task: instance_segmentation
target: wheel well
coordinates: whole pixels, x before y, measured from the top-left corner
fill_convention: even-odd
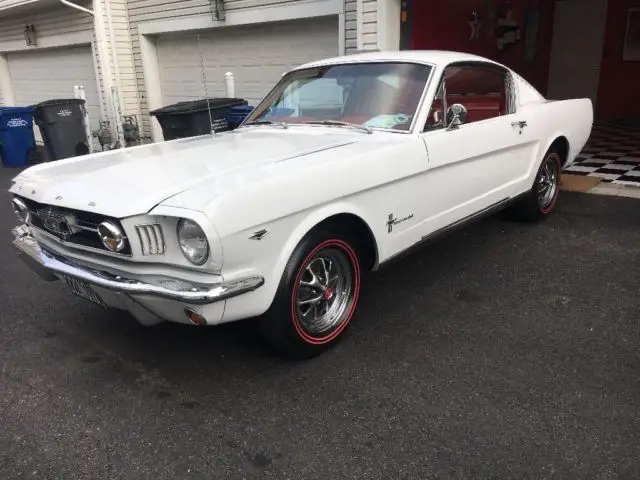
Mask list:
[[[563,168],[568,159],[569,149],[569,143],[567,138],[563,136],[559,136],[561,137],[556,138],[552,144],[551,143],[550,149],[554,149],[561,155],[562,159],[562,166]]]
[[[362,264],[366,269],[371,270],[377,265],[378,255],[377,243],[371,230],[365,221],[357,215],[346,213],[331,216],[325,219],[314,227],[314,229],[327,227],[353,235],[356,249],[361,258]]]

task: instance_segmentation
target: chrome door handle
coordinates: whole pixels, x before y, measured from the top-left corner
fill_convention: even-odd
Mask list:
[[[527,126],[527,122],[525,121],[515,121],[517,122],[512,122],[511,125],[515,127],[523,128]]]

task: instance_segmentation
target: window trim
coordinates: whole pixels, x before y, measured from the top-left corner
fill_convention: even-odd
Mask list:
[[[444,82],[446,72],[449,68],[456,67],[475,67],[486,68],[490,70],[496,70],[502,73],[505,78],[505,91],[507,103],[507,111],[505,116],[516,114],[517,110],[516,93],[515,95],[516,83],[509,69],[499,64],[478,60],[465,60],[463,61],[455,61],[447,64],[442,70],[439,77],[436,90],[433,98],[428,107],[425,123],[422,127],[420,133],[423,134],[442,130],[446,129],[446,125],[441,127],[426,130],[426,122],[439,93],[442,85],[444,84],[444,95],[446,96],[446,85]],[[498,117],[494,117],[479,121],[481,122],[491,120]],[[446,98],[442,105],[446,108]],[[444,115],[446,121],[446,109]]]
[[[284,73],[278,82],[275,83],[271,90],[267,92],[251,113],[245,117],[243,121],[238,127],[242,127],[245,122],[252,116],[253,111],[257,111],[262,104],[266,103],[272,92],[290,75],[298,71],[320,67],[328,67],[344,65],[352,65],[376,63],[378,64],[389,63],[403,63],[424,66],[429,68],[429,74],[426,80],[420,99],[408,130],[395,129],[375,127],[370,127],[372,130],[389,133],[397,133],[407,135],[421,134],[422,130],[418,122],[419,117],[422,116],[427,99],[428,93],[433,82],[438,65],[432,62],[415,59],[359,59],[355,61],[347,56],[327,63],[321,62],[301,65],[290,70]]]

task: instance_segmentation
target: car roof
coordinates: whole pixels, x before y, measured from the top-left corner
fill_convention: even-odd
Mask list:
[[[466,61],[480,61],[502,66],[504,66],[494,61],[487,58],[462,52],[442,50],[403,50],[401,51],[376,51],[359,53],[329,58],[311,62],[296,67],[296,69],[315,67],[326,65],[349,63],[380,61],[387,62],[399,61],[402,62],[416,62],[433,64],[439,66],[444,66],[453,62]]]

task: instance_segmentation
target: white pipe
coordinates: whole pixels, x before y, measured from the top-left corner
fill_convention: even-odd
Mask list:
[[[235,98],[235,81],[234,76],[232,72],[226,72],[225,75],[225,86],[226,94],[227,98]]]
[[[102,88],[113,133],[114,143],[121,135],[121,129],[118,129],[118,125],[119,119],[113,107],[112,96],[112,88],[113,82],[112,67],[109,61],[109,52],[106,51],[106,44],[104,20],[100,0],[94,0],[94,11],[80,6],[67,0],[57,0],[62,4],[93,16],[94,20],[94,30],[97,46],[99,53],[100,65],[102,72]],[[112,52],[116,46],[112,45]]]
[[[15,103],[15,99],[14,94],[9,68],[7,57],[6,55],[0,53],[0,92],[4,98],[4,104],[8,106],[13,106]]]
[[[59,2],[65,5],[91,15],[95,17],[95,13],[93,11],[86,8],[78,5],[67,0],[59,0]]]
[[[117,124],[119,121],[113,102],[112,90],[113,80],[112,67],[109,53],[107,50],[107,44],[106,29],[104,23],[104,17],[103,6],[100,0],[94,0],[94,29],[100,53],[100,64],[102,72],[102,78],[104,99],[107,105],[113,141],[111,147],[114,147],[119,138]]]
[[[116,132],[116,136],[122,148],[125,148],[124,130],[122,124],[122,112],[121,112],[123,101],[120,86],[120,76],[119,63],[117,58],[116,45],[116,39],[113,28],[110,0],[104,0],[106,9],[108,26],[111,43],[111,50],[114,74],[115,85],[111,85],[112,96],[114,103],[114,112],[116,123],[114,126]]]

